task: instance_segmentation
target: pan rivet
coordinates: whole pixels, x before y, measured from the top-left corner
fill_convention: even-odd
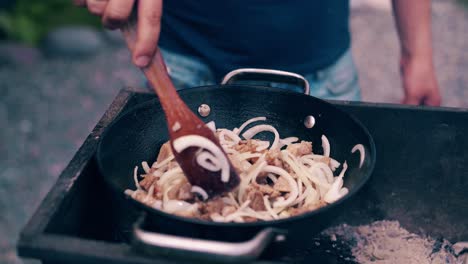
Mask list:
[[[310,128],[314,127],[315,123],[315,118],[311,115],[307,116],[306,117],[304,120],[304,124],[306,128]]]
[[[201,104],[198,108],[198,113],[203,117],[207,117],[210,113],[211,110],[209,105],[205,104]]]

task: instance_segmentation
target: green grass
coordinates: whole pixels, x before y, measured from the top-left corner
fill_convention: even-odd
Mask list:
[[[33,45],[37,45],[49,30],[62,25],[89,25],[98,27],[101,24],[99,18],[93,16],[88,13],[86,9],[76,7],[71,4],[72,1],[56,0],[30,1],[31,0],[17,0],[15,5],[11,10],[0,12],[0,31],[4,32],[7,38],[13,40]]]

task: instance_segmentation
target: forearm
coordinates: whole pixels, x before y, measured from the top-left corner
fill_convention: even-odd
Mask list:
[[[430,0],[392,0],[395,20],[400,41],[401,49],[400,69],[402,77],[402,83],[405,95],[402,103],[409,104],[418,105],[422,104],[434,106],[440,105],[441,99],[434,68],[432,48],[431,15],[431,4]]]
[[[402,59],[417,59],[432,62],[432,47],[431,18],[431,0],[392,0],[395,20],[400,41]]]

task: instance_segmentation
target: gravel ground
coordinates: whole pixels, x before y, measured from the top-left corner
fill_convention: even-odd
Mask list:
[[[138,72],[130,66],[129,56],[124,47],[111,47],[98,55],[84,59],[59,59],[49,60],[41,58],[31,64],[0,67],[0,123],[5,124],[0,131],[0,263],[22,263],[17,257],[14,248],[19,231],[30,217],[61,171],[66,165],[120,89],[127,86],[141,86],[142,79]],[[383,8],[374,8],[360,5],[352,10],[353,49],[360,73],[364,101],[398,103],[402,96],[397,69],[398,55],[398,44],[391,13]],[[434,1],[435,62],[444,98],[444,105],[456,107],[468,107],[468,75],[462,74],[468,70],[468,12],[458,6],[451,0]]]

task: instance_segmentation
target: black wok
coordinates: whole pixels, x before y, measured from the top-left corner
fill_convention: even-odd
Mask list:
[[[212,108],[209,116],[202,118],[206,122],[214,120],[218,128],[235,128],[252,117],[267,116],[267,122],[277,128],[282,138],[292,136],[313,142],[314,153],[321,153],[321,136],[326,135],[330,141],[332,157],[341,162],[346,160],[349,167],[344,179],[344,185],[349,189],[349,193],[337,202],[311,212],[281,220],[249,223],[219,223],[181,217],[160,211],[130,199],[125,200],[147,212],[146,229],[157,230],[163,234],[144,232],[140,222],[135,225],[134,236],[136,244],[156,247],[160,249],[190,251],[202,255],[218,256],[227,259],[256,257],[270,240],[286,238],[282,245],[294,248],[301,247],[318,232],[324,229],[341,211],[346,210],[346,202],[363,187],[373,171],[375,160],[375,148],[373,140],[367,130],[358,120],[329,103],[311,96],[279,89],[259,86],[233,85],[215,85],[188,89],[180,91],[180,96],[195,113],[201,104],[207,104]],[[150,165],[155,160],[161,145],[168,140],[168,131],[160,104],[156,99],[131,109],[110,125],[105,132],[98,148],[97,159],[100,170],[106,182],[119,198],[124,197],[124,189],[135,189],[133,178],[133,169],[143,161],[148,161]],[[366,152],[364,164],[359,169],[359,153],[351,154],[351,149],[357,144],[363,144]],[[315,118],[315,125],[311,128],[304,127],[304,120],[309,114]],[[227,244],[196,240],[192,238],[232,242]],[[193,239],[178,239],[174,236],[185,236]],[[245,243],[238,242],[253,238],[255,239]],[[285,81],[291,83],[292,78],[288,77]],[[278,76],[266,75],[277,80]],[[284,237],[277,234],[287,232]],[[264,138],[268,138],[269,134],[265,133]]]

